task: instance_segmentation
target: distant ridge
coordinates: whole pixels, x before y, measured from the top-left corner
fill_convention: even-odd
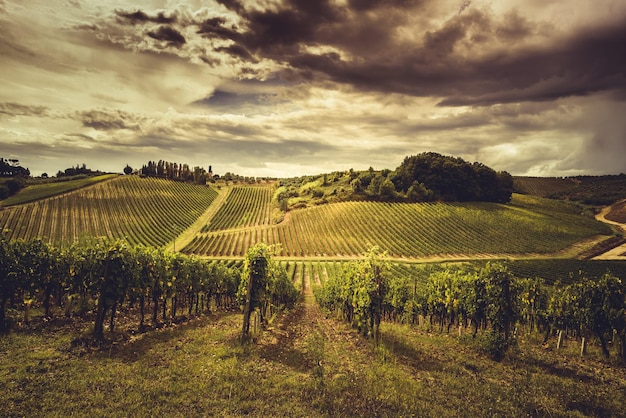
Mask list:
[[[514,176],[514,191],[518,193],[558,199],[575,201],[583,204],[590,205],[603,206],[612,204],[626,198],[626,174],[622,174],[616,175],[592,176],[558,177],[536,177]]]

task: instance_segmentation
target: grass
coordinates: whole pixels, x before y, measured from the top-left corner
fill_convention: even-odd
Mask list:
[[[42,330],[20,329],[0,338],[0,417],[31,416],[174,416],[426,416],[441,417],[474,416],[620,416],[626,408],[626,370],[601,359],[598,347],[590,346],[587,357],[579,358],[577,341],[566,341],[565,347],[557,352],[552,341],[545,348],[534,338],[520,337],[519,346],[499,362],[493,362],[476,350],[470,337],[432,333],[425,327],[382,323],[382,346],[376,348],[343,323],[324,317],[309,297],[292,312],[277,318],[255,343],[242,347],[238,341],[242,316],[237,313],[220,313],[143,334],[128,334],[126,338],[95,350],[71,343],[88,331],[79,320],[72,322],[54,321]]]
[[[75,190],[94,184],[117,177],[119,174],[104,174],[99,176],[87,177],[74,180],[42,183],[30,185],[23,189],[17,194],[2,201],[2,205],[6,207],[23,204],[39,200]]]

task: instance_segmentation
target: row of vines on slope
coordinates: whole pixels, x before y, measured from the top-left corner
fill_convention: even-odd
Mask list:
[[[211,222],[203,227],[202,232],[216,231],[235,228],[265,225],[269,225],[271,218],[271,204],[273,189],[267,186],[249,186],[247,187],[234,187],[228,196],[227,200],[214,216],[211,220]]]
[[[121,241],[111,242],[102,241],[90,247],[79,247],[73,246],[61,249],[50,245],[40,240],[27,241],[19,240],[10,241],[0,234],[0,329],[7,329],[10,323],[6,313],[8,307],[25,309],[24,321],[28,322],[28,311],[32,304],[41,304],[46,317],[51,317],[53,300],[58,308],[64,308],[65,316],[95,310],[94,337],[103,338],[105,320],[109,320],[109,326],[112,331],[117,310],[124,304],[138,309],[140,314],[139,329],[144,328],[146,308],[152,308],[152,325],[158,324],[160,315],[163,321],[175,319],[179,311],[186,307],[188,316],[197,315],[208,310],[213,299],[217,307],[226,307],[236,303],[236,293],[239,285],[240,271],[219,262],[211,262],[180,254],[169,253],[159,249],[139,246],[133,247]]]
[[[287,219],[278,225],[198,234],[183,251],[189,254],[242,257],[247,248],[260,241],[283,246],[280,256],[359,256],[372,244],[386,248],[392,257],[422,257],[455,254],[473,255],[499,254],[549,253],[561,250],[579,240],[592,235],[611,233],[606,226],[592,219],[580,216],[572,206],[562,202],[552,203],[535,197],[515,196],[511,205],[502,205],[487,203],[424,203],[420,204],[363,202],[344,202],[292,211]],[[240,219],[244,213],[241,208],[239,212],[223,209],[232,213],[233,219]]]
[[[217,195],[216,191],[208,187],[159,179],[147,178],[143,179],[136,176],[126,176],[112,181],[105,182],[83,190],[17,207],[6,209],[0,212],[0,230],[4,230],[9,239],[32,239],[39,238],[56,245],[66,245],[79,242],[84,243],[94,242],[96,238],[125,239],[131,244],[161,246],[169,242],[184,229],[190,226],[208,207]]]
[[[516,332],[522,329],[544,333],[544,342],[558,331],[568,332],[577,337],[597,337],[605,357],[609,357],[609,340],[618,338],[618,356],[626,363],[626,290],[622,280],[609,273],[593,280],[581,272],[580,276],[563,285],[557,283],[550,285],[540,278],[517,278],[505,264],[488,262],[482,267],[458,264],[443,268],[421,267],[419,280],[412,276],[407,266],[386,263],[380,252],[370,250],[361,261],[347,264],[334,275],[327,277],[321,286],[314,286],[317,299],[321,307],[336,313],[366,334],[375,335],[376,316],[380,315],[390,320],[411,323],[419,322],[418,318],[427,318],[429,327],[449,332],[451,327],[469,328],[478,339],[480,346],[495,358],[500,358],[515,341]],[[373,274],[372,265],[381,266],[377,274]]]

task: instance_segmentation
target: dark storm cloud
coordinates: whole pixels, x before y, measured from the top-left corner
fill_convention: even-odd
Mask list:
[[[267,94],[245,93],[235,93],[217,89],[211,96],[193,103],[195,105],[203,105],[219,107],[237,107],[254,104],[261,104],[268,101],[269,97]]]
[[[583,95],[626,86],[626,55],[620,52],[626,47],[626,20],[613,27],[593,28],[566,39],[556,37],[538,46],[523,46],[524,42],[535,34],[550,30],[547,26],[531,22],[513,11],[499,18],[486,11],[472,8],[471,4],[464,3],[460,11],[438,27],[421,33],[415,40],[398,40],[395,32],[398,26],[407,22],[407,8],[422,10],[425,15],[429,13],[428,2],[353,0],[344,8],[334,6],[328,1],[311,2],[302,0],[290,0],[278,9],[248,11],[239,1],[221,1],[225,6],[238,13],[245,23],[245,31],[241,32],[225,27],[225,21],[217,18],[203,22],[203,35],[232,40],[236,46],[219,50],[249,61],[253,56],[286,62],[296,76],[306,80],[328,80],[367,91],[395,92],[409,95],[442,97],[441,104],[448,106],[554,100],[563,97]],[[302,46],[325,46],[335,48],[338,52],[314,53],[303,51]]]
[[[238,44],[234,44],[226,47],[219,47],[214,50],[220,52],[224,52],[232,56],[241,58],[246,61],[253,62],[257,61],[252,55],[244,46]]]
[[[186,39],[180,32],[173,28],[169,26],[160,26],[157,31],[151,31],[147,32],[148,36],[154,39],[167,42],[171,45],[180,46],[186,43]]]
[[[177,20],[177,16],[173,14],[167,17],[164,12],[160,12],[155,16],[150,16],[144,12],[140,10],[133,12],[129,12],[120,10],[116,10],[115,13],[118,17],[118,21],[123,22],[127,21],[132,24],[148,23],[169,24],[175,23]]]
[[[403,8],[414,7],[418,2],[410,0],[349,0],[349,6],[353,9],[359,11],[366,11],[383,7],[387,8],[390,7],[401,7]]]
[[[456,105],[506,103],[528,100],[547,101],[570,96],[582,96],[606,90],[620,90],[626,88],[626,56],[621,52],[626,46],[626,20],[619,25],[607,28],[598,28],[584,32],[566,42],[547,49],[537,49],[512,56],[500,55],[484,61],[474,64],[470,74],[473,80],[484,82],[484,91],[467,88],[465,94],[452,96],[442,102],[443,105]]]
[[[16,103],[8,102],[0,103],[0,118],[4,115],[11,117],[14,116],[49,116],[49,108],[45,106],[40,106],[24,105]]]
[[[231,25],[228,27],[226,19],[222,17],[213,17],[205,20],[197,25],[199,28],[196,33],[210,37],[214,37],[236,41],[240,38],[240,34],[237,30],[236,25]]]
[[[93,128],[97,130],[104,131],[124,129],[131,130],[139,130],[142,118],[133,114],[119,110],[111,110],[105,109],[103,110],[93,110],[77,112],[76,116],[83,126]]]

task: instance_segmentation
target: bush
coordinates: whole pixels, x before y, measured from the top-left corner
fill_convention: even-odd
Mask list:
[[[503,358],[510,345],[510,342],[507,342],[503,333],[490,330],[490,331],[479,334],[479,341],[478,341],[480,349],[491,358],[494,360],[499,361]]]
[[[2,184],[1,186],[0,184],[0,200],[8,198],[10,195],[10,191],[8,187]]]
[[[20,177],[15,177],[5,181],[5,187],[7,187],[11,195],[13,195],[26,186],[26,181],[24,178]]]
[[[311,188],[311,193],[312,197],[317,198],[322,198],[324,195],[324,191],[321,189],[317,188],[313,188],[312,190]]]

